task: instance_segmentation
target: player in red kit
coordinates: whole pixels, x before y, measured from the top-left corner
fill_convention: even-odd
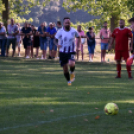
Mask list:
[[[109,46],[109,51],[112,47],[112,45],[115,39],[115,59],[117,63],[117,77],[115,78],[121,78],[121,63],[122,57],[126,62],[129,57],[128,42],[129,38],[131,38],[131,43],[133,43],[133,38],[131,30],[126,27],[125,26],[125,22],[122,18],[119,23],[119,26],[121,27],[115,28],[115,29],[112,34],[112,37],[111,42]],[[128,78],[131,79],[132,79],[131,70],[131,66],[127,65],[126,66],[128,74]],[[134,49],[132,47],[131,45],[130,51]]]

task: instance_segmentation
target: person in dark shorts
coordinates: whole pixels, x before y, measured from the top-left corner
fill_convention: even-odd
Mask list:
[[[71,86],[71,81],[72,83],[75,79],[75,73],[74,75],[75,67],[75,55],[76,51],[75,46],[76,48],[75,43],[75,38],[79,38],[78,42],[76,43],[80,44],[80,38],[79,34],[76,29],[73,28],[69,25],[71,25],[70,18],[66,17],[65,19],[64,17],[63,23],[64,27],[57,32],[55,36],[55,42],[58,48],[59,48],[60,54],[59,53],[60,59],[60,63],[63,68],[64,75],[68,83],[68,86]],[[70,70],[71,76],[69,73],[68,66],[69,64]],[[60,41],[58,44],[58,40]]]
[[[7,30],[7,36],[8,34],[7,39],[7,48],[6,55],[8,58],[9,48],[12,43],[12,50],[13,48],[12,56],[13,58],[15,54],[16,44],[16,35],[19,33],[18,26],[15,24],[14,19],[11,19],[11,24],[8,25]]]
[[[23,44],[26,51],[25,50],[26,55],[26,59],[30,58],[30,52],[32,43],[31,42],[32,29],[29,27],[27,22],[25,22],[25,24],[23,28],[21,30],[21,35],[25,36],[24,37],[23,40]]]
[[[33,43],[32,41],[33,45],[33,48],[36,48],[36,58],[38,58],[39,49],[40,43],[39,34],[36,28],[34,26],[33,31]]]
[[[89,54],[89,62],[92,62],[93,61],[95,46],[95,33],[93,32],[93,28],[91,27],[89,27],[89,32],[86,33],[87,38],[87,42]]]

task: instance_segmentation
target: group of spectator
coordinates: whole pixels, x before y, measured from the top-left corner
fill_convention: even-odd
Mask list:
[[[18,56],[22,56],[20,54],[20,45],[23,44],[25,51],[25,58],[32,58],[34,57],[33,52],[34,47],[36,50],[35,58],[39,59],[39,48],[40,48],[42,52],[41,59],[45,59],[47,58],[49,59],[58,58],[57,47],[54,40],[55,38],[55,34],[56,34],[58,30],[62,28],[62,25],[60,21],[57,21],[57,24],[50,22],[48,27],[46,27],[46,23],[44,22],[37,28],[34,26],[26,22],[25,22],[23,27],[20,27],[19,23],[15,24],[14,19],[11,19],[11,23],[7,26],[7,31],[6,29],[2,23],[0,23],[0,38],[1,56],[5,57],[4,56],[8,57],[9,55],[9,50],[11,43],[12,45],[12,50],[13,48],[12,57],[14,57],[15,53],[16,47],[18,47]],[[85,43],[85,37],[87,40],[87,42],[89,54],[89,61],[93,61],[95,46],[96,42],[95,41],[95,34],[92,27],[89,27],[88,32],[87,31],[86,35],[82,29],[81,25],[78,25],[77,30],[81,38],[81,44],[78,46],[76,46],[76,52],[77,60],[79,60],[79,56],[81,51],[82,59],[83,61],[84,55],[83,46]],[[109,39],[104,39],[110,37],[110,32],[107,28],[107,22],[104,22],[103,28],[102,28],[100,32],[101,44],[101,51],[102,49],[101,55],[101,59],[103,63],[105,61],[105,57],[106,51],[108,48],[108,43]],[[50,56],[46,57],[46,53],[48,46],[49,48],[49,55]],[[76,41],[77,43],[77,38]]]

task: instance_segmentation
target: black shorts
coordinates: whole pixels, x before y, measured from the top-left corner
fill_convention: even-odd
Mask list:
[[[23,40],[23,44],[25,49],[28,47],[26,46],[31,46],[32,44],[32,42],[30,38],[25,38]]]
[[[69,60],[75,61],[75,52],[71,53],[64,53],[60,52],[59,55],[60,59],[59,57],[60,63],[62,67],[69,62]]]

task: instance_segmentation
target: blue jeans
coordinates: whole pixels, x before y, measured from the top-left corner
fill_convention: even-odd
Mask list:
[[[47,39],[45,38],[40,37],[40,46],[41,50],[47,50]]]
[[[88,48],[89,54],[94,54],[95,46],[95,44],[91,44],[93,45],[89,45]]]
[[[1,56],[5,56],[5,52],[6,44],[6,39],[0,39],[1,52]]]
[[[50,39],[49,50],[53,51],[51,50],[57,51],[57,47],[54,43],[54,39],[50,38],[52,39]]]

